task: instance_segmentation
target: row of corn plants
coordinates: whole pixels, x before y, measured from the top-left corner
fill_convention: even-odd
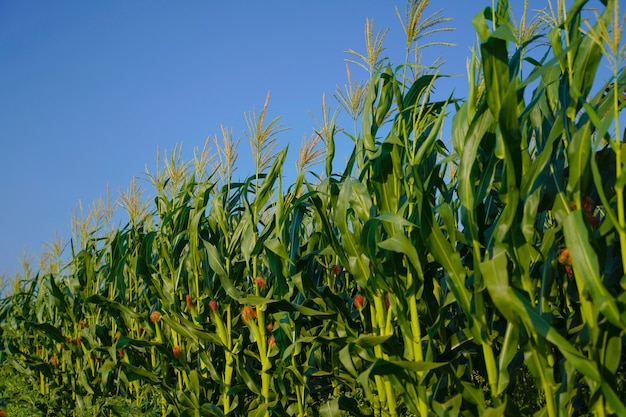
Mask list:
[[[73,241],[69,263],[45,267],[16,281],[15,289],[0,301],[2,371],[24,380],[34,392],[20,403],[5,398],[14,411],[29,404],[43,415],[252,415],[338,416],[626,415],[625,308],[626,217],[624,207],[624,134],[620,134],[620,114],[626,100],[618,1],[607,0],[593,12],[583,0],[544,11],[528,24],[513,25],[507,0],[486,8],[472,19],[480,41],[468,61],[468,98],[433,99],[433,87],[445,88],[445,77],[410,60],[418,55],[420,37],[446,20],[437,15],[420,20],[428,1],[409,1],[402,25],[407,36],[406,63],[395,68],[380,56],[385,31],[374,36],[371,20],[366,24],[367,52],[352,55],[371,74],[367,84],[351,84],[336,96],[354,122],[352,133],[337,126],[337,116],[324,105],[320,126],[301,149],[294,183],[283,183],[287,150],[276,150],[280,119],[266,120],[269,96],[260,112],[247,118],[247,135],[253,150],[254,173],[240,181],[235,176],[237,143],[225,128],[213,159],[205,149],[187,164],[176,151],[149,177],[157,194],[152,204],[143,201],[135,182],[121,200],[129,215],[129,224],[102,235],[87,227]],[[346,165],[336,171],[335,142],[348,137],[355,145]],[[598,83],[596,75],[604,57],[612,71],[609,79]],[[313,178],[307,171],[317,162],[323,162],[324,170]],[[444,139],[444,121],[453,123],[449,140]]]

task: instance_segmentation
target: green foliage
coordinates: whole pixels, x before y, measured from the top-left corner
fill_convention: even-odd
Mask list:
[[[532,49],[541,36],[516,37],[506,1],[499,1],[496,9],[487,8],[473,19],[480,39],[480,57],[472,55],[469,99],[432,100],[431,91],[441,76],[423,72],[408,80],[406,68],[373,61],[360,115],[362,131],[355,130],[355,149],[343,173],[332,173],[333,160],[326,160],[326,177],[314,184],[301,171],[291,188],[281,184],[286,151],[274,152],[274,138],[280,131],[277,118],[264,125],[267,101],[257,120],[247,120],[256,163],[254,175],[236,182],[232,168],[192,173],[174,158],[153,177],[158,193],[152,213],[137,209],[128,225],[104,237],[85,239],[64,269],[39,272],[0,302],[3,386],[0,392],[10,407],[30,407],[28,413],[82,415],[306,415],[337,416],[626,415],[624,340],[626,324],[623,242],[626,237],[624,204],[623,139],[618,136],[626,76],[619,67],[606,85],[596,85],[596,72],[606,49],[595,34],[619,12],[611,0],[593,22],[583,19],[585,1],[579,1],[547,31],[548,48]],[[324,109],[323,142],[333,148],[339,131]],[[449,108],[454,108],[451,144],[442,141],[443,123]],[[126,206],[145,207],[127,196]]]

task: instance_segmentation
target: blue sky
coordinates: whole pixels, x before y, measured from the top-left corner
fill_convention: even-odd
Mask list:
[[[261,108],[268,90],[272,93],[268,116],[281,116],[281,123],[290,129],[280,135],[280,146],[290,145],[290,160],[284,171],[295,170],[293,163],[303,136],[311,134],[316,125],[309,112],[319,117],[323,92],[334,109],[338,105],[331,99],[336,87],[345,85],[345,50],[365,51],[363,31],[366,17],[374,18],[375,28],[389,27],[383,54],[399,65],[404,57],[404,38],[394,7],[404,10],[405,1],[342,0],[300,1],[141,1],[0,1],[0,139],[4,150],[0,154],[0,273],[11,277],[19,267],[21,255],[40,256],[42,244],[50,242],[56,232],[65,239],[70,238],[69,223],[80,199],[87,205],[105,193],[108,185],[114,198],[127,187],[133,177],[145,178],[144,167],[154,167],[157,147],[168,152],[182,142],[187,157],[210,136],[220,133],[220,124],[232,129],[235,137],[241,137],[239,174],[250,174],[244,113]],[[459,75],[439,83],[437,93],[447,97],[456,87],[458,97],[465,95],[465,62],[475,38],[470,19],[491,1],[448,0],[431,2],[430,12],[445,6],[444,16],[452,17],[456,32],[438,35],[436,39],[456,43],[457,47],[431,49],[425,63],[442,54],[446,62],[441,72]],[[365,72],[353,65],[353,78],[365,78]],[[531,8],[545,7],[546,1],[532,0]],[[140,180],[139,184],[150,193],[149,182]]]

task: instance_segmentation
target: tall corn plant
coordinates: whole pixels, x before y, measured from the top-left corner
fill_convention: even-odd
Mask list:
[[[621,210],[621,190],[602,181],[597,164],[610,150],[599,151],[603,141],[618,143],[609,132],[609,126],[618,119],[619,106],[611,107],[601,94],[590,96],[602,54],[600,45],[582,29],[584,1],[578,1],[548,34],[551,48],[541,60],[529,59],[532,69],[527,78],[522,78],[520,58],[532,44],[533,38],[515,46],[511,54],[509,45],[515,42],[508,17],[508,3],[500,1],[496,10],[488,8],[473,20],[479,36],[483,85],[472,85],[475,101],[468,101],[455,115],[453,136],[455,151],[459,154],[458,193],[461,205],[464,235],[472,255],[474,290],[473,310],[486,312],[492,302],[497,309],[483,324],[489,324],[481,333],[490,394],[495,404],[502,403],[511,384],[511,373],[523,352],[524,361],[545,396],[544,411],[549,415],[569,415],[575,411],[584,387],[589,390],[589,410],[597,415],[626,412],[616,392],[615,374],[620,365],[624,318],[619,296],[622,292],[616,280],[622,273],[620,250],[620,219],[612,212]],[[616,19],[614,5],[610,2],[590,30],[595,31],[604,22]],[[535,81],[537,85],[528,104],[524,98],[525,88]],[[616,86],[623,85],[623,73],[614,73]],[[599,229],[600,213],[605,220]]]
[[[366,151],[356,179],[344,177],[332,209],[339,234],[335,251],[370,302],[364,330],[371,330],[369,368],[359,378],[377,412],[395,415],[395,393],[404,393],[414,412],[426,415],[432,401],[447,400],[435,409],[471,409],[481,415],[490,408],[515,415],[519,411],[507,398],[522,364],[532,372],[545,398],[544,410],[549,415],[570,414],[589,388],[589,408],[598,415],[622,411],[613,376],[606,384],[603,375],[614,375],[621,361],[623,320],[618,297],[621,256],[615,234],[619,235],[619,216],[612,214],[612,203],[620,210],[621,189],[601,182],[620,175],[621,164],[613,162],[616,174],[598,171],[597,162],[612,160],[608,147],[591,160],[590,156],[604,141],[619,147],[607,132],[617,118],[619,106],[608,112],[607,95],[618,96],[622,73],[615,72],[615,82],[588,101],[603,45],[592,35],[616,18],[616,5],[610,4],[586,33],[580,29],[584,2],[576,2],[565,21],[549,33],[552,49],[541,60],[529,59],[534,68],[525,80],[521,74],[521,57],[530,50],[537,37],[525,38],[511,53],[507,45],[517,41],[510,23],[508,2],[499,2],[497,10],[485,9],[474,22],[481,39],[481,83],[471,84],[470,99],[456,112],[452,145],[459,158],[456,174],[449,182],[441,169],[444,148],[433,146],[439,128],[436,103],[414,103],[429,83],[427,76],[416,80],[404,97],[402,85],[388,68],[370,80],[363,117],[362,148]],[[445,388],[426,399],[426,389],[385,375],[391,369],[401,375],[402,367],[394,368],[385,362],[395,355],[435,369],[439,364],[422,359],[446,358],[456,368],[440,374],[436,388]],[[605,214],[614,221],[599,231],[606,272],[601,273],[595,247],[585,231],[596,232],[602,205],[609,207]],[[385,350],[386,336],[398,336],[395,319],[402,333],[404,354]],[[438,318],[448,305],[448,329],[436,321],[431,328],[420,312],[429,311]],[[397,110],[390,130],[383,142],[376,141],[379,128]],[[541,81],[528,105],[524,101],[524,88],[541,77]],[[417,306],[425,287],[433,309]],[[572,331],[565,333],[553,325],[563,318]],[[475,359],[463,360],[460,349],[474,351]],[[607,321],[605,333],[598,331],[603,316]],[[570,283],[554,279],[564,273]],[[451,197],[456,191],[460,205]],[[403,295],[394,304],[394,294]],[[415,380],[425,377],[422,369]],[[390,111],[394,98],[397,109]]]
[[[626,81],[621,67],[618,2],[611,1],[590,20],[584,18],[586,1],[576,1],[567,12],[560,2],[558,16],[541,15],[551,25],[545,39],[537,31],[538,20],[514,29],[506,0],[473,18],[481,42],[470,61],[468,99],[432,100],[433,85],[443,85],[443,76],[418,64],[421,35],[439,31],[444,17],[421,17],[428,1],[410,1],[402,25],[407,37],[407,63],[394,69],[381,55],[385,31],[374,33],[372,20],[366,22],[366,54],[350,52],[369,74],[367,84],[353,84],[348,68],[348,87],[335,95],[352,120],[354,151],[343,170],[335,171],[334,148],[342,129],[324,99],[320,126],[301,149],[296,180],[291,186],[283,186],[285,150],[277,152],[278,118],[266,122],[269,94],[260,113],[247,116],[248,136],[255,158],[254,173],[241,181],[234,178],[237,142],[225,128],[213,161],[207,143],[191,162],[183,162],[177,147],[149,177],[157,194],[149,210],[135,181],[121,199],[130,219],[126,226],[100,235],[84,218],[68,265],[50,267],[18,283],[0,305],[2,362],[29,379],[45,401],[37,403],[43,413],[130,415],[376,415],[545,415],[623,415],[623,381],[624,293],[623,289],[624,181],[619,119]],[[593,82],[602,57],[609,55],[613,76],[604,86]],[[451,107],[455,111],[449,145],[442,136],[444,120]],[[325,170],[314,184],[305,171],[324,158]],[[533,405],[519,396],[520,390],[538,394]],[[103,400],[113,395],[125,399],[119,403]]]

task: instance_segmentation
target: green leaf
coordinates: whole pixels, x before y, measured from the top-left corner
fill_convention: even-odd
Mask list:
[[[381,344],[388,340],[392,335],[376,336],[372,335],[362,334],[353,342],[359,346],[364,348],[369,349]]]
[[[123,361],[118,363],[123,367],[129,376],[127,380],[132,381],[136,379],[141,379],[149,382],[153,384],[158,384],[161,382],[161,378],[158,375],[143,368],[135,366],[129,363]]]
[[[287,262],[291,262],[290,256],[288,254],[284,244],[277,238],[273,238],[265,241],[264,244],[267,248],[279,256]]]
[[[410,240],[403,234],[397,233],[396,235],[377,244],[380,248],[398,253],[405,254],[414,268],[415,268],[421,276],[422,268],[418,255],[417,250]]]
[[[145,340],[128,338],[130,337],[123,335],[117,341],[115,345],[116,349],[121,349],[129,345],[131,346],[142,347],[155,346],[161,343]]]
[[[507,94],[510,85],[509,80],[508,53],[506,41],[493,35],[481,43],[481,55],[484,68],[485,86],[488,106],[495,118],[499,119],[503,104],[504,98]]]
[[[423,214],[421,232],[422,232],[434,258],[440,263],[450,278],[451,290],[454,294],[463,312],[471,319],[471,295],[465,284],[466,275],[464,267],[459,254],[445,237],[442,232],[439,225],[435,221],[431,211]]]
[[[393,97],[394,85],[396,81],[391,71],[390,66],[386,66],[384,74],[381,74],[382,86],[378,103],[376,106],[375,120],[377,126],[381,126],[385,119],[393,102]]]
[[[230,297],[234,299],[239,299],[243,297],[243,294],[241,290],[235,287],[233,283],[228,276],[223,266],[225,261],[223,260],[218,251],[211,243],[203,239],[203,241],[208,258],[210,267],[218,277],[221,283],[223,288]]]
[[[427,75],[422,75],[416,80],[413,83],[405,95],[403,101],[403,108],[410,109],[418,105],[420,98],[424,92],[432,82],[435,75],[431,74],[425,74]],[[409,112],[405,112],[408,116]]]
[[[507,325],[502,346],[500,352],[498,360],[498,379],[497,390],[494,394],[495,396],[499,396],[505,391],[508,386],[510,381],[509,366],[517,354],[518,353],[519,339],[519,326],[514,323],[509,321]]]
[[[340,415],[339,406],[339,398],[334,398],[320,405],[319,410],[320,416],[325,417],[334,417]]]
[[[197,326],[177,313],[170,313],[161,317],[162,320],[170,326],[173,330],[191,340],[198,339],[207,341],[218,344],[223,344],[216,334],[207,331],[202,328]]]
[[[586,123],[577,129],[572,136],[568,149],[568,155],[569,173],[567,187],[567,192],[570,196],[575,193],[580,193],[586,189],[590,182],[589,169],[589,162],[591,154],[591,138],[590,123]]]
[[[201,415],[206,415],[210,416],[223,417],[225,416],[223,410],[216,405],[214,404],[208,403],[204,403],[201,407]]]
[[[613,389],[610,385],[606,383],[601,383],[601,389],[608,404],[608,409],[616,415],[621,416],[626,415],[626,406],[623,400]]]
[[[51,338],[57,342],[65,342],[66,338],[63,334],[61,330],[54,326],[48,323],[39,323],[28,321],[25,323],[25,327],[28,329],[32,328],[39,332],[43,335]]]
[[[139,317],[139,314],[137,313],[129,307],[116,301],[108,299],[98,294],[94,294],[85,300],[85,303],[90,303],[95,305],[104,306],[108,308],[110,312],[115,311],[119,312],[125,316],[127,320],[135,319]]]
[[[355,277],[361,288],[365,288],[370,274],[367,260],[362,255],[363,251],[359,243],[359,237],[354,233],[356,218],[349,227],[348,220],[350,216],[349,211],[349,207],[359,214],[360,218],[364,221],[368,220],[371,203],[366,187],[359,181],[347,179],[343,184],[336,202],[335,217],[335,221],[339,230],[342,243],[346,253],[349,255],[348,261],[348,265],[345,265]]]
[[[590,294],[591,299],[598,310],[616,327],[626,330],[626,324],[621,320],[620,311],[615,299],[608,291],[604,285],[601,277],[599,264],[597,256],[593,248],[590,243],[590,237],[581,210],[575,210],[566,215],[563,219],[563,231],[566,243],[571,255],[576,279],[579,281],[579,291],[582,291],[581,297],[586,297],[586,293]]]
[[[446,363],[440,363],[421,361],[422,362],[406,361],[393,361],[381,359],[376,359],[376,361],[357,377],[358,382],[362,385],[365,390],[369,392],[369,379],[377,375],[383,376],[386,375],[394,375],[401,379],[400,374],[407,372],[405,371],[418,372],[426,372],[446,365]]]

